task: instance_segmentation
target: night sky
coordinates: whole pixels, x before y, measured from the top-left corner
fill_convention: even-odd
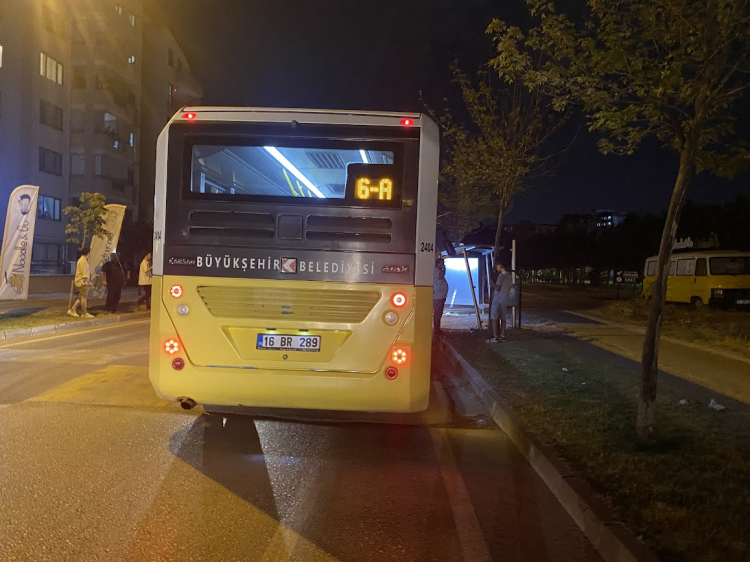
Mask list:
[[[470,74],[492,55],[492,44],[483,31],[494,16],[516,24],[522,23],[526,7],[522,0],[383,0],[379,2],[279,0],[272,1],[242,0],[158,0],[173,23],[171,28],[186,51],[195,74],[205,89],[204,104],[402,111],[422,111],[418,93],[421,89],[432,106],[443,107],[443,97],[458,98],[458,93],[450,83],[450,64],[457,56],[464,69]],[[655,145],[645,146],[633,157],[602,156],[596,152],[596,138],[581,127],[578,138],[551,175],[528,193],[518,197],[508,220],[555,223],[563,213],[582,213],[596,208],[658,213],[667,206],[677,167],[677,157]],[[703,175],[695,180],[688,195],[692,200],[720,204],[750,190],[750,177],[746,175],[729,182]]]

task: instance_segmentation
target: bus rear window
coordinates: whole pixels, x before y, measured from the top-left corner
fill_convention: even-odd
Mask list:
[[[192,145],[190,191],[208,198],[245,200],[296,199],[295,203],[304,203],[304,200],[347,200],[351,204],[369,206],[400,206],[402,176],[395,151],[372,147],[363,142],[359,147],[348,142],[346,147],[264,146],[215,145],[201,144]]]
[[[735,257],[719,257],[709,258],[711,275],[750,275],[750,256],[745,257],[741,256],[737,256]]]

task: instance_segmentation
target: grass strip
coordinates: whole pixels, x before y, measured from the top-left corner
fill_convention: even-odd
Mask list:
[[[616,514],[665,561],[713,562],[748,561],[750,543],[750,408],[738,405],[720,413],[707,408],[705,401],[693,398],[683,406],[684,389],[661,380],[657,407],[659,435],[648,445],[639,444],[634,430],[638,387],[639,365],[616,359],[601,361],[607,353],[561,334],[511,331],[511,340],[504,344],[485,343],[486,334],[451,333],[448,339],[478,371],[503,396],[542,442],[554,448],[610,505]]]

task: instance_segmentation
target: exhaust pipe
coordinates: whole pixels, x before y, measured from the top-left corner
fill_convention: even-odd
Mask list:
[[[184,398],[186,399],[181,399],[180,402],[181,407],[185,410],[190,410],[196,406],[196,405],[195,401],[190,398]]]

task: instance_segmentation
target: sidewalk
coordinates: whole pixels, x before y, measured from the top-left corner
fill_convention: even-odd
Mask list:
[[[659,354],[659,371],[675,376],[743,403],[750,404],[750,361],[744,357],[696,343],[682,342],[670,337],[663,336],[660,341]],[[548,310],[531,309],[522,311],[522,328],[543,331],[556,331],[640,364],[644,329],[613,322],[578,311]],[[441,324],[444,331],[468,331],[476,329],[477,323],[473,308],[465,307],[445,312]],[[484,333],[489,337],[487,313],[481,315]]]
[[[727,396],[746,404],[750,404],[750,361],[742,357],[694,343],[683,343],[673,338],[661,337],[659,349],[659,364],[660,370]],[[526,318],[535,324],[551,324],[566,334],[639,363],[641,359],[644,329],[611,322],[580,312],[556,311],[543,311],[535,310],[527,313]]]
[[[137,317],[139,318],[148,316],[143,312],[136,311],[136,303],[139,297],[137,287],[128,287],[123,290],[122,296],[118,309],[122,314],[118,315],[109,315],[104,311],[105,299],[90,299],[88,311],[96,317],[92,319],[76,318],[67,315],[69,294],[65,293],[61,294],[33,295],[27,300],[11,301],[0,301],[0,339],[5,339],[58,331],[83,326],[115,322]]]

